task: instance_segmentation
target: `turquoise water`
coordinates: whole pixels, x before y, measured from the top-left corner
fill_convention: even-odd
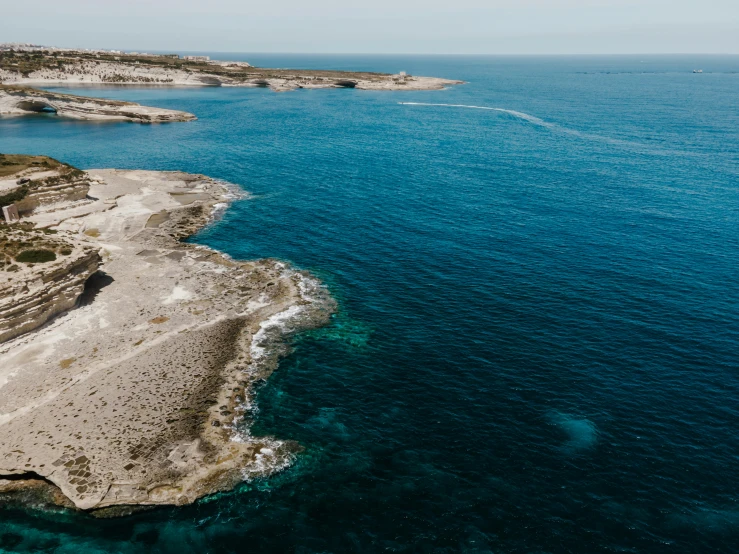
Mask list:
[[[77,515],[0,508],[0,550],[26,552],[362,552],[453,553],[735,552],[739,533],[739,57],[552,58],[250,56],[244,58],[263,65],[405,71],[467,80],[469,84],[440,92],[301,91],[279,95],[263,89],[82,89],[78,91],[196,113],[197,122],[156,126],[65,121],[48,116],[0,120],[0,151],[48,154],[82,167],[180,169],[230,180],[253,194],[194,239],[242,258],[272,256],[315,271],[342,305],[333,326],[296,338],[295,351],[260,391],[256,432],[299,441],[307,448],[293,467],[272,478],[186,508],[156,510],[120,520],[100,521]]]

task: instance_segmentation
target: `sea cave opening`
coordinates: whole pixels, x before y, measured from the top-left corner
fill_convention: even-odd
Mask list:
[[[28,100],[26,101],[22,101],[17,104],[16,107],[27,112],[36,113],[42,113],[57,114],[57,109],[45,102],[36,100]]]

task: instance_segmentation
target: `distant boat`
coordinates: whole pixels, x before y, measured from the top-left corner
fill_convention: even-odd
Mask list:
[[[693,73],[703,73],[703,70],[701,69],[695,69],[694,68]]]

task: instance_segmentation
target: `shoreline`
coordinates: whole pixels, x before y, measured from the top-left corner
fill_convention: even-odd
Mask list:
[[[25,78],[13,80],[0,80],[0,84],[24,87],[74,88],[117,87],[123,88],[130,87],[144,88],[157,87],[184,88],[268,88],[274,92],[289,92],[298,90],[349,89],[372,91],[433,91],[444,90],[450,86],[464,84],[464,81],[422,76],[413,77],[401,83],[390,80],[349,80],[345,84],[340,77],[322,82],[311,82],[312,77],[307,78],[299,74],[292,76],[268,79],[264,82],[260,79],[250,82],[233,82],[223,81],[215,83],[182,81],[174,82],[157,82],[123,81],[109,82],[102,80],[40,79]]]
[[[142,506],[189,504],[204,496],[231,489],[246,478],[268,475],[288,465],[300,445],[270,437],[253,437],[248,430],[249,408],[254,402],[254,385],[268,377],[288,350],[286,336],[326,324],[336,304],[315,277],[274,259],[238,262],[206,246],[180,242],[216,220],[220,211],[237,198],[233,186],[202,176],[175,172],[88,170],[91,181],[89,197],[97,200],[64,202],[26,218],[41,227],[100,251],[102,262],[84,295],[82,305],[55,317],[41,327],[0,344],[4,368],[0,373],[0,441],[6,446],[0,456],[0,492],[11,494],[32,490],[52,504],[60,504],[103,517],[123,515]]]
[[[229,62],[204,59],[180,58],[176,55],[131,54],[52,49],[29,51],[0,48],[0,115],[25,115],[43,112],[84,120],[120,120],[149,123],[195,120],[195,115],[186,112],[143,106],[133,103],[53,92],[33,87],[62,88],[107,86],[120,87],[198,87],[267,88],[275,92],[286,92],[298,90],[353,89],[372,91],[434,91],[465,83],[457,80],[409,75],[402,71],[395,75],[362,71],[274,69],[253,67],[248,62]]]

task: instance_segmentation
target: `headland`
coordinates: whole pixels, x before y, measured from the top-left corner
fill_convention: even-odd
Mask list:
[[[275,91],[287,91],[301,89],[352,88],[368,90],[437,90],[463,82],[461,81],[432,77],[414,76],[401,71],[396,74],[352,71],[259,68],[242,61],[223,61],[211,60],[206,56],[185,56],[97,50],[81,50],[23,45],[0,45],[0,83],[31,86],[110,84],[129,85],[268,87]]]
[[[0,488],[0,493],[30,496],[37,502],[59,504],[101,516],[121,515],[144,506],[188,504],[205,495],[229,489],[250,476],[264,476],[286,465],[299,447],[296,443],[249,434],[249,421],[255,383],[266,378],[286,351],[285,335],[326,323],[335,305],[317,279],[274,259],[239,262],[211,249],[182,241],[206,225],[240,193],[235,187],[204,176],[185,173],[104,169],[82,171],[47,157],[0,155],[0,202],[19,208],[20,222],[0,224],[2,263],[0,270]]]

